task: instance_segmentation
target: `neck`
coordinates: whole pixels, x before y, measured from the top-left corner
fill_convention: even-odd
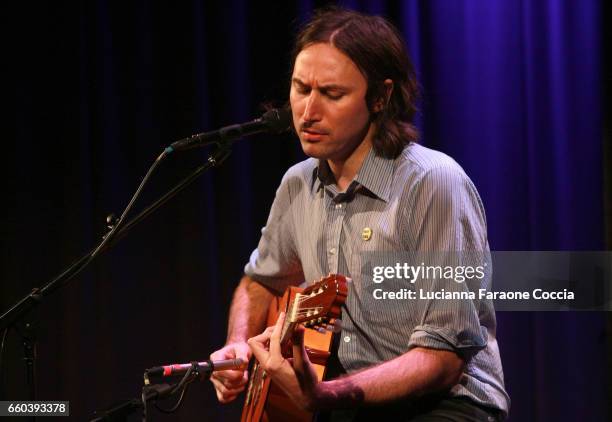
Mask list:
[[[345,192],[361,167],[365,158],[372,147],[372,138],[374,131],[374,125],[370,125],[367,133],[363,141],[352,151],[348,157],[336,160],[332,159],[327,160],[330,169],[335,177],[336,183],[340,191]]]

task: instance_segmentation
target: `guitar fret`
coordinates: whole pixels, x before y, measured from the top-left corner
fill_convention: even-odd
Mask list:
[[[295,299],[292,302],[291,310],[291,314],[289,318],[288,318],[290,322],[295,322],[296,320],[296,314],[299,308],[299,306],[295,306],[296,303],[299,303],[300,299],[303,296],[299,293],[296,293]]]
[[[347,293],[345,277],[334,275],[330,275],[324,279],[303,291],[298,291],[294,288],[289,288],[279,304],[270,310],[270,322],[282,310],[286,311],[286,316],[282,326],[280,342],[283,355],[292,353],[287,347],[295,326],[299,323],[320,332],[334,326],[329,323],[339,317],[340,305],[345,301]],[[270,404],[275,410],[279,405],[288,411],[294,412],[292,405],[282,393],[277,391],[271,396],[269,395],[270,377],[257,361],[251,372],[241,422],[284,421],[288,419],[276,414],[273,419],[268,419],[269,415],[266,405]],[[282,414],[287,417],[294,413],[286,413],[283,409]],[[309,347],[306,342],[305,347]]]

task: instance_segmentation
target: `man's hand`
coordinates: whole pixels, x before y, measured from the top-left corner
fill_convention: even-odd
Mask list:
[[[228,403],[232,401],[243,391],[248,380],[248,370],[226,370],[222,371],[213,372],[210,378],[216,390],[218,400],[222,403]],[[210,355],[210,360],[220,360],[240,358],[248,364],[252,352],[246,342],[238,342],[229,344]]]
[[[313,367],[310,362],[303,344],[304,329],[301,325],[296,328],[292,339],[293,345],[293,359],[285,359],[281,353],[280,337],[286,314],[281,313],[274,327],[268,327],[263,333],[248,340],[248,344],[260,365],[270,376],[279,387],[301,408],[305,410],[314,410],[316,405],[319,381]]]

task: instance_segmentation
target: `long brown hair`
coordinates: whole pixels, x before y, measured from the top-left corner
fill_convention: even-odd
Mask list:
[[[418,132],[413,123],[419,91],[415,71],[398,30],[389,22],[382,17],[365,15],[354,11],[334,7],[317,11],[311,21],[306,24],[298,34],[293,53],[293,64],[300,51],[312,44],[323,42],[330,44],[344,53],[354,62],[366,78],[368,87],[365,99],[377,128],[373,141],[373,147],[377,155],[389,158],[397,157],[407,143],[418,140]],[[384,82],[387,78],[393,80],[393,89],[389,99],[380,112],[373,113],[373,107],[376,101],[384,100],[386,96]]]

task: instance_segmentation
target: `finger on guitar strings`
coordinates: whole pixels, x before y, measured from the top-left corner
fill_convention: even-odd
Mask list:
[[[260,343],[265,346],[268,342],[271,336],[274,329],[274,326],[270,326],[265,329],[262,333],[251,338],[247,341],[247,344],[252,341],[254,341]]]
[[[286,314],[285,312],[281,312],[278,318],[271,335],[270,340],[269,346],[270,354],[274,357],[282,359],[280,340],[283,326]]]
[[[280,336],[282,329],[284,318],[284,312],[281,312],[275,326],[267,328],[264,332],[257,336],[250,338],[247,342],[256,358],[260,363],[265,364],[272,358],[276,361],[282,360],[280,344]]]
[[[274,329],[273,325],[272,327],[265,328],[264,332],[247,340],[247,343],[251,349],[253,354],[257,360],[261,363],[263,363],[267,361],[270,355],[268,348],[269,348],[268,344]]]
[[[294,330],[292,337],[293,365],[292,365],[295,370],[301,372],[305,364],[307,365],[311,363],[310,362],[304,344],[304,337],[305,329],[302,325],[298,325]]]

